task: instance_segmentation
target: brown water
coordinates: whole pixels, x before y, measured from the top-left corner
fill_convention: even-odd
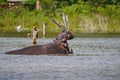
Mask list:
[[[4,54],[5,52],[13,50],[18,49],[31,45],[31,40],[27,38],[15,38],[5,37],[1,37],[0,40],[0,80],[120,80],[120,38],[76,38],[70,41],[69,42],[70,47],[73,48],[74,53],[73,55],[65,56],[57,56],[39,55],[30,56],[22,55],[10,55]],[[53,39],[49,39],[38,39],[38,44],[45,44],[51,42],[52,42]]]

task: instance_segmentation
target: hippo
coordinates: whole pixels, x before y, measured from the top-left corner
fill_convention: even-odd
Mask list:
[[[68,45],[67,40],[70,40],[74,38],[74,36],[72,32],[66,29],[62,31],[61,31],[58,36],[54,41],[53,39],[53,42],[47,44],[41,45],[36,45],[30,46],[20,49],[7,52],[4,54],[14,54],[18,55],[16,54],[21,55],[46,55],[47,53],[47,55],[51,54],[58,55],[68,55],[74,52],[71,50],[73,49],[69,50],[69,46]]]

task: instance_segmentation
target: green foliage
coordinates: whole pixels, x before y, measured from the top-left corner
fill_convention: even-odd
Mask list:
[[[86,14],[90,13],[90,6],[83,2],[80,2],[82,3],[71,5],[73,6],[68,6],[65,8],[65,12],[74,14],[75,13],[80,14],[78,13]]]
[[[0,4],[6,4],[7,2],[7,0],[0,0]]]
[[[35,4],[36,0],[30,0],[23,2],[24,3],[31,4]]]
[[[71,30],[75,33],[99,33],[120,32],[120,14],[120,9],[117,4],[119,3],[118,0],[47,0],[42,0],[42,6],[43,10],[41,11],[37,10],[36,12],[35,8],[32,9],[29,8],[29,7],[33,6],[33,5],[30,5],[28,8],[17,7],[8,9],[4,9],[0,8],[0,31],[3,32],[8,32],[12,31],[12,32],[16,31],[16,27],[19,25],[22,25],[24,31],[31,31],[32,27],[35,26],[37,26],[42,32],[42,26],[43,22],[46,22],[47,24],[47,32],[49,35],[52,34],[59,32],[60,29],[52,22],[50,18],[54,18],[59,21],[63,24],[63,22],[60,15],[63,11],[64,12],[68,15],[70,24],[70,30]],[[35,7],[35,0],[31,0],[28,2],[26,3],[34,4]],[[113,2],[111,3],[110,1],[111,1]]]

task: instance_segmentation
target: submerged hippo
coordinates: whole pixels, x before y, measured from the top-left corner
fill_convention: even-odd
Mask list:
[[[70,52],[69,47],[67,41],[68,40],[70,40],[74,38],[73,34],[69,31],[68,30],[64,30],[61,32],[60,33],[58,36],[58,38],[56,38],[56,41],[55,39],[53,43],[49,43],[44,45],[35,45],[26,47],[22,49],[12,51],[8,52],[5,53],[7,54],[13,54],[28,55],[41,55],[48,54],[63,55],[67,55],[72,53],[72,49]]]

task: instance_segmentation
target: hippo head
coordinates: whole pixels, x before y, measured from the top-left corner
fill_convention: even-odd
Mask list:
[[[59,26],[59,27],[63,29],[59,34],[57,39],[60,40],[64,39],[65,38],[68,40],[70,40],[74,38],[74,37],[73,33],[68,29],[70,28],[63,26],[65,25],[60,24],[59,22],[52,18],[51,18],[53,22]]]
[[[72,32],[71,31],[67,31],[67,39],[69,40],[74,38],[74,36]]]
[[[74,36],[72,32],[66,29],[63,30],[63,31],[59,33],[58,38],[59,40],[63,40],[61,39],[66,38],[68,40],[70,40],[74,38]]]

